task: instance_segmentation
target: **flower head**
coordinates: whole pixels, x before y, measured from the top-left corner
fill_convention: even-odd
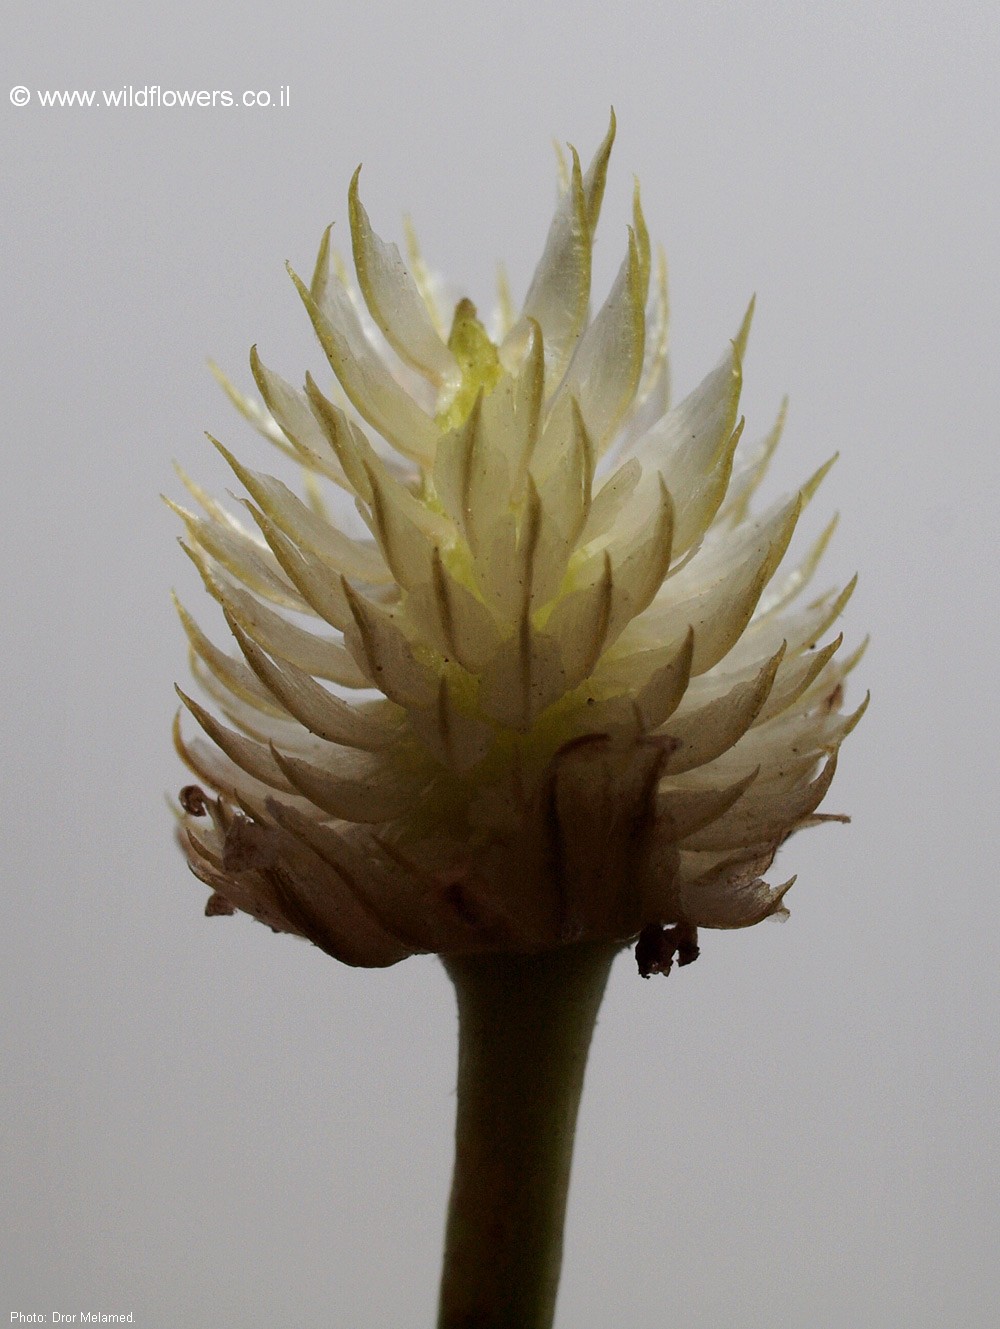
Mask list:
[[[800,603],[833,525],[792,570],[778,574],[800,514],[828,467],[797,492],[757,514],[751,504],[783,425],[748,449],[737,409],[750,311],[719,365],[678,405],[669,404],[665,265],[655,273],[637,190],[625,258],[603,306],[590,317],[591,254],[615,123],[585,173],[573,151],[542,257],[517,316],[506,297],[489,332],[468,299],[446,304],[413,245],[409,265],[373,231],[353,179],[348,200],[357,291],[324,237],[311,283],[292,275],[335,378],[296,389],[250,354],[263,407],[224,384],[239,408],[278,449],[305,468],[305,498],[220,449],[247,494],[242,522],[186,480],[200,511],[177,508],[186,528],[185,547],[224,613],[238,652],[220,650],[181,607],[195,674],[218,713],[181,694],[208,739],[177,736],[178,750],[201,784],[184,790],[179,834],[193,872],[213,889],[208,912],[244,911],[353,965],[387,965],[415,952],[541,951],[575,940],[633,941],[644,974],[694,958],[696,927],[743,927],[783,910],[784,886],[762,879],[784,838],[813,821],[833,776],[839,744],[861,714],[842,715],[843,680],[857,657],[837,658],[840,637],[820,645],[854,586]],[[324,487],[350,496],[364,526],[328,508]]]

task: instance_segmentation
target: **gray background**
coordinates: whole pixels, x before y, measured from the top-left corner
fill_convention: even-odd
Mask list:
[[[354,972],[244,919],[204,920],[203,895],[174,850],[164,798],[183,778],[167,735],[186,655],[167,591],[205,607],[158,491],[180,497],[171,458],[221,492],[229,482],[200,432],[208,427],[260,466],[270,461],[205,372],[211,354],[246,386],[248,345],[292,379],[321,364],[282,261],[307,269],[329,219],[345,230],[347,180],[360,159],[373,223],[392,238],[408,208],[430,257],[487,307],[498,256],[522,294],[554,202],[553,135],[593,151],[613,101],[621,121],[596,263],[601,288],[623,251],[633,169],[641,175],[648,221],[671,255],[676,387],[686,392],[725,348],[752,290],[760,294],[743,398],[751,435],[766,430],[786,389],[792,413],[769,493],[797,484],[837,448],[843,454],[805,522],[813,534],[835,507],[843,517],[821,584],[863,573],[845,624],[849,642],[875,634],[850,698],[872,687],[873,708],[846,748],[828,808],[853,812],[853,827],[816,830],[789,843],[779,867],[799,873],[789,924],[705,937],[702,960],[665,981],[640,982],[628,957],[616,967],[594,1047],[579,1139],[559,1323],[562,1328],[823,1329],[994,1325],[996,1281],[996,653],[998,24],[987,3],[544,4],[195,4],[185,0],[140,19],[132,6],[19,3],[4,18],[2,96],[4,418],[2,487],[3,1153],[0,1311],[133,1310],[140,1326],[427,1326],[431,1321],[450,1157],[454,1065],[452,993],[432,958],[376,973]],[[292,88],[290,109],[15,109],[6,95],[14,83],[33,88]]]

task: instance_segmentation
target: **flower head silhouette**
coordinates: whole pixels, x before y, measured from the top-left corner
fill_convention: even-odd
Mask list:
[[[180,838],[194,873],[212,889],[208,913],[243,911],[352,965],[387,966],[413,953],[543,952],[573,942],[636,943],[640,972],[664,971],[697,955],[696,928],[740,928],[782,911],[787,886],[764,881],[778,847],[795,829],[818,822],[841,742],[861,713],[842,714],[843,682],[859,653],[843,659],[828,634],[854,585],[802,601],[833,524],[793,568],[781,571],[798,518],[828,468],[824,466],[797,492],[758,512],[753,504],[785,415],[759,444],[746,445],[738,406],[750,310],[718,365],[676,406],[669,401],[665,264],[654,261],[637,189],[624,259],[605,301],[591,317],[591,254],[614,134],[614,124],[585,172],[572,152],[544,250],[519,314],[505,297],[488,331],[468,298],[447,305],[414,247],[408,263],[373,231],[353,179],[348,210],[357,289],[324,238],[311,282],[292,276],[335,377],[295,388],[250,355],[262,406],[225,384],[239,408],[276,447],[306,470],[304,497],[218,446],[246,494],[241,521],[187,480],[198,510],[180,508],[186,548],[225,615],[236,649],[220,650],[181,607],[195,674],[214,709],[181,695],[205,737],[175,736],[180,753],[200,783],[183,792]],[[327,488],[353,499],[362,527],[330,503]]]

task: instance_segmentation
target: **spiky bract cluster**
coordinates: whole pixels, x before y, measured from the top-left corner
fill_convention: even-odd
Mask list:
[[[176,739],[185,762],[215,794],[184,790],[181,838],[194,872],[213,889],[209,912],[246,911],[278,930],[303,935],[348,964],[388,965],[413,952],[534,951],[581,939],[640,940],[639,961],[644,973],[693,956],[695,927],[743,927],[782,910],[783,891],[762,879],[783,839],[811,820],[833,777],[837,748],[858,717],[840,714],[843,680],[854,661],[834,659],[841,638],[818,647],[852,587],[798,605],[832,528],[793,570],[775,580],[800,513],[826,468],[798,492],[756,516],[750,505],[782,427],[747,449],[737,411],[749,314],[720,364],[679,405],[669,405],[665,267],[651,280],[651,249],[636,190],[627,253],[604,305],[590,318],[591,257],[614,125],[585,174],[574,151],[542,257],[517,317],[505,297],[491,337],[466,299],[448,305],[414,249],[409,263],[373,233],[353,180],[348,203],[359,294],[324,239],[311,283],[294,279],[336,380],[295,389],[251,355],[263,408],[225,384],[245,416],[307,472],[304,500],[276,478],[249,470],[218,445],[243,487],[252,525],[239,521],[188,481],[201,513],[182,510],[187,549],[226,617],[239,654],[220,651],[182,608],[196,675],[224,719],[183,697],[208,739]],[[352,533],[330,513],[321,491],[326,482],[353,498],[366,530]]]

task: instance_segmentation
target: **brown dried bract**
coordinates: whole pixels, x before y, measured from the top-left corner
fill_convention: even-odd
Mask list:
[[[188,814],[195,817],[205,816],[207,812],[208,800],[204,791],[200,786],[192,784],[184,787],[180,790],[178,797],[181,808]]]
[[[653,974],[669,974],[675,958],[678,965],[682,967],[695,961],[700,953],[696,928],[686,923],[679,923],[673,926],[649,924],[642,929],[635,945],[635,956],[640,976],[647,979]]]

